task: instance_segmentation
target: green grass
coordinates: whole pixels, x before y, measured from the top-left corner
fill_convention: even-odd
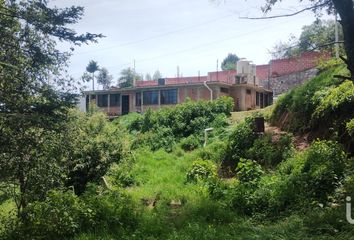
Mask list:
[[[267,108],[252,110],[248,111],[232,112],[230,118],[232,123],[239,123],[243,121],[247,117],[249,117],[255,114],[259,113],[263,114],[263,115],[266,119],[270,117],[271,113],[274,108],[274,105],[273,105],[266,107]]]
[[[135,186],[127,188],[126,192],[131,196],[136,203],[139,214],[139,224],[135,230],[125,230],[118,235],[111,235],[105,232],[93,234],[82,234],[76,237],[75,240],[104,239],[169,239],[173,240],[212,239],[247,239],[251,240],[262,239],[268,240],[279,239],[351,239],[351,235],[346,234],[322,235],[314,235],[309,232],[302,216],[293,215],[275,222],[264,219],[256,222],[246,217],[239,216],[231,210],[222,202],[209,198],[205,187],[197,184],[186,184],[186,174],[192,163],[197,157],[197,151],[191,152],[181,152],[179,148],[170,154],[162,150],[155,152],[146,149],[139,149],[134,152],[135,162],[132,167],[131,172],[137,182]],[[155,207],[151,208],[143,205],[141,199],[154,199],[157,198],[157,203]],[[180,200],[183,199],[183,205],[178,208],[171,208],[169,204],[171,200]]]

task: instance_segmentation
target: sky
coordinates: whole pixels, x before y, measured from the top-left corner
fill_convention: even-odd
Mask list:
[[[91,59],[97,61],[100,67],[106,67],[114,77],[114,84],[119,76],[121,70],[128,67],[134,68],[134,60],[136,72],[144,75],[148,72],[152,75],[158,69],[164,77],[175,77],[178,65],[182,76],[189,76],[204,75],[211,71],[220,70],[220,64],[228,53],[234,53],[239,57],[246,58],[257,64],[265,64],[271,59],[270,52],[274,45],[281,40],[286,41],[291,34],[299,36],[302,26],[311,24],[315,19],[313,12],[305,12],[293,17],[262,20],[253,20],[243,19],[239,17],[258,17],[264,15],[261,10],[264,0],[74,0],[52,0],[50,4],[60,7],[75,5],[84,6],[85,14],[79,23],[70,26],[79,33],[101,33],[106,36],[95,43],[76,48],[70,61],[68,71],[75,78],[79,78],[84,72],[86,66]],[[310,4],[305,0],[301,3],[297,0],[287,0],[270,12],[267,16],[289,13],[300,10]],[[69,46],[61,43],[58,47],[62,50],[67,50]]]

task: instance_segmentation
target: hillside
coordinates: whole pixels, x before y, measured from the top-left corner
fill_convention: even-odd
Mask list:
[[[0,237],[8,239],[261,239],[350,239],[354,232],[354,227],[345,220],[345,196],[354,197],[354,165],[346,144],[342,140],[351,135],[352,112],[345,109],[353,105],[352,82],[333,81],[332,76],[344,70],[339,66],[322,72],[319,76],[285,95],[277,101],[276,105],[260,111],[252,112],[231,113],[233,100],[225,97],[214,101],[187,102],[178,106],[139,114],[130,114],[110,122],[103,113],[93,111],[87,114],[71,111],[67,122],[64,126],[68,134],[47,139],[58,145],[63,152],[45,148],[46,157],[61,157],[61,168],[52,166],[64,184],[59,187],[53,187],[42,197],[34,198],[41,189],[33,189],[27,207],[17,215],[15,202],[18,190],[0,195]],[[276,126],[267,126],[265,134],[261,135],[253,133],[254,117],[262,114]],[[322,133],[322,128],[316,128],[317,121],[324,121],[334,129],[340,129],[346,122],[345,135]],[[319,134],[323,139],[301,142],[302,134]],[[204,128],[213,128],[204,147]],[[299,142],[307,145],[300,148]]]

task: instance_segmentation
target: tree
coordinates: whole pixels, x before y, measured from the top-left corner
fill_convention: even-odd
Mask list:
[[[150,74],[151,73],[146,73],[145,78],[145,80],[149,81],[153,79],[152,78]]]
[[[223,71],[230,70],[235,70],[236,68],[236,64],[239,59],[237,55],[235,54],[229,53],[227,57],[222,61],[221,68]]]
[[[328,43],[333,43],[335,40],[335,22],[332,20],[322,20],[318,19],[310,25],[303,26],[301,35],[298,40],[295,36],[291,36],[288,42],[280,42],[276,44],[271,53],[274,58],[286,58],[293,57],[301,53],[309,51],[318,50],[325,50],[329,52],[334,56],[335,52],[334,45]],[[343,34],[341,28],[339,28],[339,39],[343,39]]]
[[[94,84],[95,72],[99,70],[99,66],[98,66],[97,62],[96,62],[92,60],[91,60],[87,66],[86,69],[87,72],[92,74],[92,78],[91,76],[92,82],[92,89],[94,92]]]
[[[103,85],[103,89],[109,89],[111,82],[113,78],[113,76],[109,74],[108,70],[105,68],[101,68],[99,71],[99,72],[97,76],[97,82],[102,85]]]
[[[48,7],[47,1],[37,0],[29,1],[19,0],[17,1],[0,1],[0,124],[0,180],[13,198],[16,204],[19,215],[29,202],[45,198],[47,190],[61,185],[63,181],[64,169],[60,167],[63,163],[62,154],[64,146],[60,143],[65,134],[63,127],[67,118],[67,110],[75,105],[75,96],[70,92],[73,81],[61,71],[65,68],[70,52],[62,52],[55,48],[58,40],[70,43],[72,47],[97,40],[101,35],[88,33],[84,34],[78,34],[67,26],[78,22],[83,14],[83,8],[74,6],[62,9]],[[50,77],[52,81],[50,86],[48,81]]]
[[[154,79],[152,80],[157,80],[163,77],[162,76],[162,75],[159,70],[156,70],[155,73],[154,73],[152,78]]]
[[[140,80],[140,76],[132,69],[130,68],[126,68],[128,69],[123,69],[120,74],[121,76],[118,80],[118,84],[120,88],[124,88],[131,87],[134,85],[134,81],[136,81]]]
[[[340,17],[340,23],[342,27],[344,40],[344,46],[346,53],[346,57],[341,57],[347,65],[347,67],[350,72],[351,76],[347,77],[353,81],[354,81],[354,19],[354,0],[310,0],[311,6],[297,12],[290,14],[279,16],[271,16],[266,18],[285,17],[292,16],[307,10],[313,10],[316,14],[323,9],[327,10],[328,13],[332,13],[337,12]],[[266,0],[266,5],[261,9],[266,13],[271,11],[275,4],[276,4],[282,0]],[[265,19],[263,18],[257,18],[260,19]]]

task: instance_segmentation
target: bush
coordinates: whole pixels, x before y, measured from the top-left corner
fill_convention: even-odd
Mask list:
[[[70,116],[71,119],[68,125],[68,133],[65,144],[63,142],[63,147],[68,149],[66,159],[68,175],[66,185],[67,187],[74,186],[75,192],[81,195],[84,191],[88,182],[100,181],[102,176],[104,176],[112,163],[117,163],[123,158],[127,152],[127,144],[123,144],[123,139],[126,133],[119,127],[109,122],[106,116],[102,113],[96,113],[92,115],[84,115],[79,113],[75,113]]]
[[[147,146],[153,151],[155,151],[161,148],[162,148],[167,152],[171,152],[175,143],[175,139],[173,135],[172,130],[169,128],[157,128],[157,129],[147,132],[142,133],[138,133],[132,144],[132,148],[135,149],[142,146]]]
[[[210,161],[202,160],[197,160],[193,162],[192,167],[188,172],[187,175],[187,182],[195,182],[204,181],[209,179],[213,179],[217,177],[217,169],[215,165],[215,164]]]
[[[196,149],[201,145],[200,140],[199,138],[194,135],[192,135],[188,137],[183,139],[181,142],[181,148],[185,151],[192,151]]]
[[[22,239],[59,239],[68,238],[72,236],[80,230],[84,221],[88,220],[92,217],[93,209],[86,209],[86,206],[82,204],[79,198],[71,192],[51,191],[44,202],[35,202],[28,205],[23,214],[23,220],[17,232],[19,235],[18,237]]]
[[[73,237],[76,233],[93,232],[103,232],[114,233],[118,230],[136,226],[137,222],[137,218],[134,212],[131,199],[116,191],[101,191],[94,185],[89,185],[87,191],[80,198],[71,192],[51,191],[44,202],[36,202],[29,204],[23,213],[20,223],[12,234],[11,238],[18,239],[67,239]]]
[[[236,171],[236,175],[238,179],[242,182],[250,183],[252,184],[256,184],[264,173],[260,165],[254,161],[253,160],[245,159],[241,158],[237,166]]]
[[[221,163],[225,156],[227,145],[226,141],[220,140],[221,139],[216,139],[210,143],[205,147],[199,150],[198,155],[198,156],[204,160],[209,160],[215,163]]]
[[[131,168],[126,164],[122,163],[123,164],[114,164],[107,173],[107,175],[109,178],[112,185],[125,188],[125,187],[129,187],[135,184],[136,183],[135,179],[130,172],[131,172]]]
[[[234,164],[236,166],[240,158],[242,158],[246,157],[246,151],[253,146],[253,144],[256,138],[256,136],[253,131],[253,118],[248,118],[242,123],[238,124],[230,135],[228,140],[228,144],[226,149],[225,160],[226,162]]]
[[[292,155],[293,151],[292,136],[288,134],[282,134],[279,138],[274,141],[272,140],[273,136],[268,134],[267,134],[262,137],[255,140],[253,146],[248,150],[246,154],[247,158],[252,159],[256,161],[260,164],[268,168],[270,167],[274,167],[278,164]]]
[[[178,139],[195,134],[202,134],[204,129],[210,127],[213,123],[215,127],[225,126],[226,122],[225,117],[219,116],[221,114],[228,117],[233,108],[233,102],[232,98],[221,97],[213,101],[188,101],[171,108],[164,108],[159,110],[153,111],[150,109],[143,115],[143,119],[138,119],[139,124],[133,124],[139,127],[135,129],[144,132],[154,131],[160,128],[167,128],[171,129],[173,136]]]
[[[295,156],[281,163],[275,173],[266,174],[259,178],[258,184],[249,187],[248,180],[259,177],[261,174],[260,168],[254,167],[250,160],[242,160],[243,167],[251,170],[242,172],[243,173],[240,183],[236,185],[230,196],[233,207],[238,211],[252,215],[278,216],[283,212],[294,209],[306,211],[308,209],[319,203],[325,204],[329,202],[334,195],[337,188],[343,179],[345,166],[346,156],[339,144],[335,142],[327,141],[316,141],[306,151]]]

